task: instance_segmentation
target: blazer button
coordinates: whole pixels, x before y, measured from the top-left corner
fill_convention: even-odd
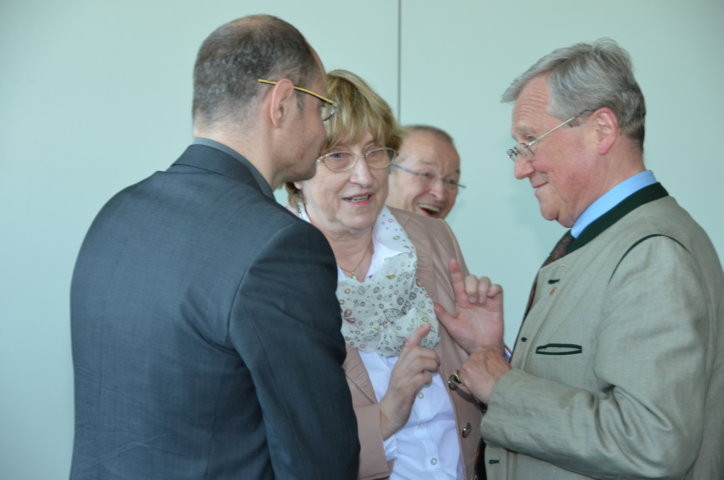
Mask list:
[[[463,438],[467,438],[470,434],[472,429],[471,424],[468,422],[463,428],[461,432]]]
[[[457,390],[458,386],[453,379],[452,375],[451,375],[448,380],[448,385],[450,390],[454,391]]]

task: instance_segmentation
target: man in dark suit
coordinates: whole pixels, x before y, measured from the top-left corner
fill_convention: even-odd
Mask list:
[[[75,380],[76,424],[71,479],[356,479],[359,450],[355,418],[343,371],[345,352],[336,293],[336,269],[332,252],[321,233],[276,204],[271,191],[283,182],[311,178],[324,137],[323,120],[333,114],[333,103],[326,98],[324,67],[312,48],[294,27],[270,15],[241,18],[220,27],[207,38],[198,54],[194,74],[194,142],[171,167],[121,191],[105,205],[93,223],[80,250],[71,287],[71,319]]]

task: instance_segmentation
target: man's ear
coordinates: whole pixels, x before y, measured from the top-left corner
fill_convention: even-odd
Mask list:
[[[605,155],[611,148],[614,144],[620,133],[618,125],[618,120],[616,115],[609,107],[603,107],[598,109],[592,114],[590,119],[593,123],[594,133],[597,144],[597,150],[600,155]]]
[[[286,79],[281,79],[271,90],[265,102],[265,109],[273,126],[278,128],[290,114],[292,108],[296,108],[296,100],[294,86],[290,80]]]

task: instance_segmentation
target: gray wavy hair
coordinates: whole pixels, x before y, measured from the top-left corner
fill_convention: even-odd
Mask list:
[[[638,144],[643,153],[646,108],[643,93],[634,77],[631,59],[628,53],[613,40],[608,38],[601,38],[591,44],[580,43],[567,47],[557,49],[540,59],[512,83],[504,93],[502,98],[502,102],[514,102],[529,81],[541,75],[548,75],[547,82],[550,94],[549,114],[563,120],[585,112],[591,112],[602,107],[610,108],[616,115],[620,129]]]

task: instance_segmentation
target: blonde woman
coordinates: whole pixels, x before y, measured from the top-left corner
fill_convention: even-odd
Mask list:
[[[466,294],[455,296],[449,265],[452,258],[463,272],[455,271],[460,291],[466,268],[457,242],[446,222],[385,206],[389,169],[400,143],[399,129],[389,107],[362,79],[348,71],[339,70],[328,73],[328,93],[337,105],[338,113],[326,123],[327,140],[313,178],[287,185],[290,192],[290,207],[321,230],[331,245],[338,265],[338,297],[342,315],[342,332],[347,344],[347,359],[344,365],[357,417],[361,449],[359,479],[457,479],[472,478],[479,438],[480,408],[470,397],[448,385],[448,379],[467,357],[465,351],[454,342],[437,320],[433,304],[437,303],[448,311],[475,314],[478,307],[468,304]],[[489,284],[469,275],[466,279],[481,296],[494,295],[493,303],[500,302],[499,286],[489,291]]]

